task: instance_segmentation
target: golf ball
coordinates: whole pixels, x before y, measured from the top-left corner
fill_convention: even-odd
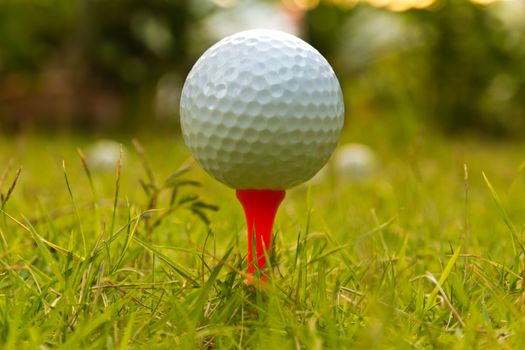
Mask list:
[[[114,172],[119,162],[119,160],[124,163],[126,161],[127,155],[126,149],[118,142],[111,140],[98,140],[89,146],[86,151],[86,161],[91,170],[102,172],[107,172],[111,171]]]
[[[183,87],[180,106],[181,127],[184,139],[197,161],[210,175],[230,187],[237,189],[265,189],[284,190],[310,179],[327,161],[337,144],[344,121],[344,105],[340,85],[330,65],[318,51],[302,40],[290,34],[278,31],[257,29],[241,32],[222,39],[203,54],[191,70]]]
[[[350,143],[340,147],[339,147],[333,158],[335,170],[338,177],[345,180],[359,182],[372,177],[378,168],[379,162],[375,152],[367,145],[355,143]]]

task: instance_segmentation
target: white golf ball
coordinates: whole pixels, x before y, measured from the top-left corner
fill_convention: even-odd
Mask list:
[[[196,63],[188,75],[182,91],[180,112],[183,137],[199,164],[214,178],[235,189],[286,189],[310,179],[326,162],[336,146],[344,121],[343,97],[339,83],[331,67],[318,51],[299,38],[283,32],[259,29],[241,32],[225,38],[206,51]]]
[[[367,145],[356,143],[348,143],[337,148],[328,164],[319,171],[309,182],[311,184],[320,184],[327,181],[333,174],[339,185],[349,183],[359,183],[368,181],[376,176],[380,166],[379,158],[374,150]]]
[[[86,161],[91,170],[102,172],[114,171],[118,165],[119,159],[124,163],[126,159],[126,151],[118,142],[110,140],[98,140],[89,146],[86,152]],[[122,151],[122,160],[121,157],[121,149]]]
[[[367,179],[374,175],[378,167],[379,163],[378,159],[374,151],[368,145],[353,143],[349,143],[339,148],[335,153],[333,158],[335,170],[339,178],[351,181],[362,181]]]

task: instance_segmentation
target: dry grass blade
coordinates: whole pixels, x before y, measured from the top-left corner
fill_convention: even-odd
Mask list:
[[[86,160],[85,156],[79,147],[78,149],[77,147],[77,152],[81,161],[84,170],[88,179],[88,180],[92,194],[95,196],[95,189],[91,171]]]
[[[1,191],[4,185],[10,171],[13,166],[14,162],[14,158],[10,158],[0,178],[0,191]]]
[[[149,181],[151,185],[156,185],[156,182],[155,177],[151,168],[146,158],[145,151],[141,144],[140,143],[137,139],[132,139],[132,143],[142,163],[143,167],[145,170]]]
[[[121,170],[122,164],[123,148],[121,144],[120,146],[119,157],[116,168],[115,192],[114,195],[113,208],[112,219],[110,227],[110,234],[113,234],[114,224],[115,224],[117,208],[120,188]]]
[[[21,167],[17,169],[14,179],[5,196],[2,195],[2,209],[4,209],[6,204],[11,196],[15,188],[21,173],[22,169],[22,167]]]

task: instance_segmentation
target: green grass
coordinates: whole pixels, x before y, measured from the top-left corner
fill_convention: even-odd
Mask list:
[[[290,190],[277,216],[272,264],[274,273],[261,291],[244,285],[246,237],[242,211],[231,190],[215,182],[193,164],[184,145],[177,138],[142,136],[136,152],[129,137],[121,139],[129,153],[119,171],[98,172],[84,166],[81,155],[90,141],[89,137],[23,135],[0,140],[2,211],[0,215],[0,349],[64,348],[123,349],[129,348],[166,349],[182,348],[323,349],[501,348],[516,349],[525,347],[525,307],[523,234],[525,205],[524,145],[483,140],[451,140],[417,131],[402,135],[370,127],[364,136],[357,127],[345,133],[343,141],[368,141],[379,152],[381,170],[366,182],[350,183],[330,172],[325,182]],[[13,186],[19,166],[23,167]]]

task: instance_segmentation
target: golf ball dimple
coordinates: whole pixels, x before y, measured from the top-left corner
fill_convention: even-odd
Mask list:
[[[288,189],[311,178],[327,161],[337,144],[344,121],[343,97],[339,83],[331,67],[318,51],[302,40],[290,34],[271,30],[251,30],[232,35],[220,41],[205,52],[190,71],[183,88],[180,107],[181,125],[184,139],[200,165],[214,178],[235,189]]]

